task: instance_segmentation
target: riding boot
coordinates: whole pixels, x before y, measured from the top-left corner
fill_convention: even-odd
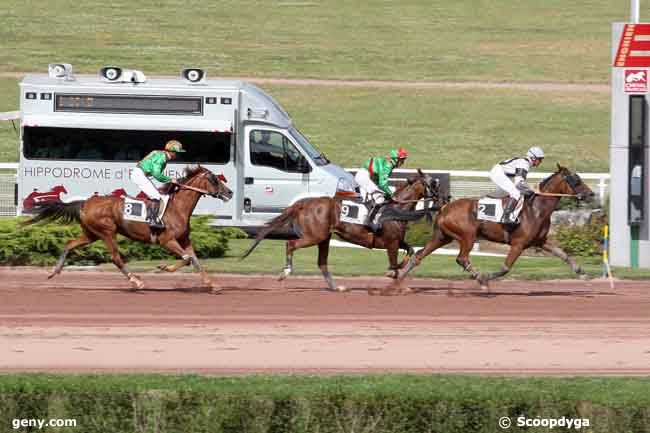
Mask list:
[[[511,219],[511,215],[514,211],[518,202],[518,200],[512,197],[509,197],[508,201],[504,209],[503,217],[502,218],[503,224],[508,225],[516,225],[517,223],[516,221],[512,221]]]
[[[374,233],[378,232],[381,227],[375,220],[375,218],[381,206],[380,204],[375,203],[368,214],[364,223],[364,227],[366,228]]]
[[[149,216],[148,221],[150,228],[159,230],[164,229],[164,225],[161,220],[158,214],[160,209],[160,200],[151,199],[151,203],[150,212]]]

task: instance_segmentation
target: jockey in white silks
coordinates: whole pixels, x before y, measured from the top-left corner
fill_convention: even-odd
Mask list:
[[[513,212],[521,200],[522,192],[526,195],[532,194],[533,190],[526,182],[527,174],[531,167],[536,167],[540,165],[544,158],[544,151],[539,147],[536,146],[529,149],[526,157],[517,157],[502,161],[492,167],[489,173],[489,178],[499,188],[500,192],[507,193],[510,198],[505,206],[502,220],[504,224],[517,224],[516,218],[513,218]]]

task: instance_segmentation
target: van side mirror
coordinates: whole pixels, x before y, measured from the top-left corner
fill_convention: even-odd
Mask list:
[[[311,167],[309,163],[305,157],[301,155],[297,162],[297,171],[304,174],[309,172],[311,171]]]

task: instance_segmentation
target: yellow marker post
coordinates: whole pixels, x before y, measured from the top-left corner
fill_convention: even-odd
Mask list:
[[[609,238],[609,234],[608,225],[603,226],[603,251],[602,255],[603,267],[603,278],[608,277],[610,283],[610,287],[613,291],[615,289],[614,282],[610,267],[608,258]]]

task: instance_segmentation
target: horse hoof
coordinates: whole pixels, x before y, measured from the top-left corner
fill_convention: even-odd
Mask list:
[[[161,273],[167,271],[167,265],[163,264],[161,264],[157,266],[157,270],[154,272],[158,273]]]
[[[385,274],[386,277],[394,279],[397,279],[398,275],[399,275],[397,270],[388,270]]]
[[[129,280],[132,286],[133,291],[134,290],[138,290],[143,289],[145,285],[143,281],[138,278],[137,278],[134,277]]]
[[[282,272],[278,278],[278,281],[281,281],[285,279],[290,275],[291,275],[292,271],[291,269],[285,268]]]
[[[589,281],[590,279],[589,275],[585,273],[581,273],[580,275],[579,273],[579,279],[583,281]]]
[[[218,294],[223,290],[222,288],[217,286],[211,285],[210,288],[210,293],[213,294]]]
[[[335,290],[338,292],[347,292],[348,290],[345,286],[339,285],[341,286],[337,286]]]
[[[48,275],[47,279],[50,279],[59,274],[59,271],[56,271],[56,270],[52,272]]]

